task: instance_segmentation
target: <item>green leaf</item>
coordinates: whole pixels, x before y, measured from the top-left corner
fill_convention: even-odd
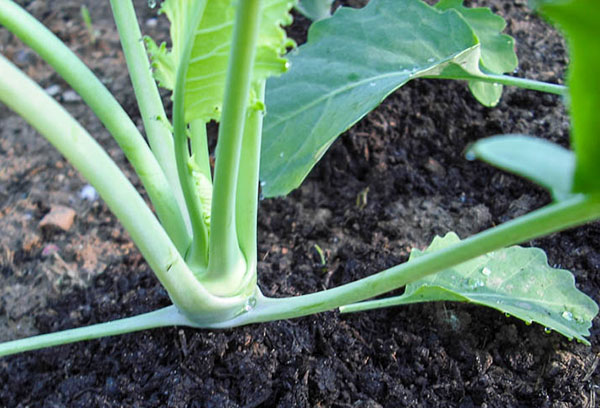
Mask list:
[[[487,107],[492,107],[496,106],[499,102],[503,92],[503,86],[499,84],[487,83],[482,81],[470,80],[468,83],[469,89],[478,102]]]
[[[490,307],[518,318],[529,324],[533,321],[562,334],[570,339],[575,338],[584,343],[590,345],[585,337],[590,335],[591,322],[598,312],[598,307],[592,299],[575,288],[574,278],[570,271],[549,267],[545,253],[541,249],[513,246],[481,256],[454,267],[424,278],[407,285],[403,295],[385,299],[359,303],[341,308],[341,312],[352,312],[382,307],[431,301],[462,301]],[[430,252],[445,248],[460,241],[457,235],[451,232],[442,238],[436,237],[426,251],[413,250],[409,261]]]
[[[471,28],[455,10],[441,12],[418,0],[372,0],[364,9],[339,8],[332,17],[315,23],[310,28],[307,42],[290,55],[291,70],[286,74],[268,81],[266,98],[267,112],[265,119],[261,166],[264,196],[283,195],[297,187],[339,134],[347,129],[379,104],[386,97],[409,80],[420,76],[468,79],[483,75],[479,70],[480,48],[476,37]]]
[[[570,67],[567,81],[570,93],[570,110],[572,125],[572,142],[576,157],[576,164],[573,188],[575,192],[589,193],[600,192],[600,76],[597,71],[600,66],[600,9],[595,2],[583,0],[564,0],[560,1],[538,0],[537,2],[544,14],[559,25],[566,35],[570,53]]]
[[[462,5],[463,0],[441,0],[434,6],[440,10],[446,10],[453,9],[460,13],[473,29],[481,44],[481,55],[480,66],[483,71],[495,74],[501,74],[514,71],[518,65],[518,61],[515,51],[515,43],[513,37],[500,33],[506,28],[506,23],[502,17],[495,14],[488,8],[467,8]],[[502,93],[502,86],[473,80],[468,82],[470,90],[480,103],[486,106],[495,106],[498,102]]]
[[[160,11],[165,13],[171,23],[171,37],[172,47],[169,51],[164,43],[159,47],[150,39],[146,39],[155,72],[155,76],[161,86],[173,90],[176,72],[188,33],[194,32],[192,52],[186,78],[184,101],[186,122],[196,119],[201,119],[207,122],[213,119],[219,121],[221,109],[234,22],[236,0],[204,0],[200,2],[189,0],[165,0]],[[293,5],[294,0],[263,0],[263,8],[258,42],[253,70],[253,83],[287,71],[287,61],[282,56],[293,42],[287,38],[281,25],[291,23],[289,11]],[[201,15],[197,27],[189,28],[196,10],[200,10]]]
[[[541,139],[523,135],[511,134],[491,137],[477,141],[472,145],[467,154],[468,159],[479,159],[505,170],[529,179],[534,182],[549,190],[555,200],[560,201],[572,196],[572,183],[575,164],[575,157],[574,153],[554,143]]]

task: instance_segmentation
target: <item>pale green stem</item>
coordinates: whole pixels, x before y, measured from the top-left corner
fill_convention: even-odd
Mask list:
[[[185,260],[196,274],[202,274],[208,267],[208,248],[209,232],[202,216],[202,206],[196,190],[195,182],[192,176],[192,171],[190,167],[190,155],[188,139],[188,131],[185,116],[185,84],[190,58],[194,43],[195,30],[204,12],[205,3],[198,2],[193,10],[194,17],[190,21],[190,26],[186,31],[185,46],[180,58],[176,75],[176,80],[173,92],[173,123],[175,142],[175,151],[178,174],[183,193],[190,218],[193,234],[192,243]]]
[[[236,198],[236,229],[240,248],[245,258],[247,264],[245,281],[256,281],[257,243],[257,227],[258,193],[260,162],[260,152],[264,109],[263,105],[265,88],[265,81],[260,81],[254,90],[259,102],[256,106],[249,108],[244,130],[241,152],[241,160],[238,174]]]
[[[116,100],[92,72],[58,38],[13,1],[0,0],[0,22],[24,42],[31,47],[59,73],[81,96],[103,123],[119,144],[140,178],[167,232],[180,252],[185,250],[189,237],[186,226],[170,186],[161,168],[137,128]]]
[[[560,95],[565,95],[569,92],[566,86],[534,80],[506,75],[485,74],[483,77],[477,77],[478,82],[479,81],[490,83],[496,83],[505,85],[514,86],[526,89],[555,94]]]
[[[202,120],[193,120],[189,126],[191,139],[190,142],[193,159],[201,173],[210,181],[212,181],[211,167],[210,164],[208,144],[207,136],[206,123]]]
[[[23,339],[6,342],[0,344],[0,357],[33,350],[87,340],[161,327],[177,325],[186,325],[188,321],[173,305],[165,308],[136,316],[93,325],[84,327],[66,330],[54,333],[44,334]]]
[[[494,250],[541,236],[590,221],[600,217],[600,198],[578,196],[563,202],[554,204],[473,236],[450,247],[432,253],[428,253],[416,259],[354,282],[332,289],[298,297],[274,299],[264,297],[258,292],[251,302],[246,304],[245,311],[232,318],[212,321],[192,321],[172,307],[134,317],[97,325],[0,344],[0,356],[51,346],[156,327],[172,325],[179,325],[203,328],[229,328],[253,323],[293,318],[329,310],[366,299],[393,290],[425,276],[443,270]]]
[[[426,254],[418,258],[354,282],[331,289],[311,294],[290,298],[258,298],[255,309],[221,325],[228,327],[260,322],[299,317],[333,309],[342,306],[368,299],[401,287],[423,277],[446,269],[492,251],[529,240],[600,218],[600,197],[578,196],[543,208],[475,235],[447,248]]]
[[[188,227],[188,231],[191,236],[191,227],[183,195],[179,181],[175,159],[173,136],[170,130],[164,122],[167,118],[156,83],[153,77],[146,50],[143,43],[134,8],[131,0],[110,0],[111,5],[134,90],[150,146],[167,179],[179,206],[181,212]]]
[[[108,206],[121,222],[160,281],[166,289],[174,303],[183,314],[196,321],[221,321],[238,313],[246,300],[246,296],[220,298],[213,295],[200,283],[189,269],[169,237],[143,199],[108,155],[71,115],[33,81],[2,56],[0,56],[0,99],[25,119],[66,157],[71,163],[97,190]]]
[[[258,35],[261,5],[261,0],[245,0],[238,3],[227,75],[223,108],[216,152],[213,198],[212,202],[209,269],[207,275],[201,279],[216,293],[226,296],[238,293],[242,288],[247,266],[239,246],[236,229],[236,194],[238,182],[240,155],[250,93],[252,70]]]

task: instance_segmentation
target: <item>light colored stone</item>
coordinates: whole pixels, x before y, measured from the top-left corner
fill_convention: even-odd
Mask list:
[[[67,231],[70,229],[73,224],[76,213],[72,208],[64,206],[57,205],[51,207],[51,211],[43,217],[39,224],[40,227],[55,227]]]

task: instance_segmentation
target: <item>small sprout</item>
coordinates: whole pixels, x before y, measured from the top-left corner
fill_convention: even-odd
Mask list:
[[[357,195],[356,200],[356,206],[359,210],[363,210],[366,206],[368,202],[368,197],[369,187],[367,187],[364,189]]]
[[[314,248],[319,258],[319,264],[323,267],[327,266],[326,265],[326,258],[325,253],[321,247],[317,244],[314,244],[313,248]]]
[[[84,5],[82,5],[80,11],[81,9],[81,15],[89,35],[90,39],[90,43],[93,45],[95,44],[97,35],[99,34],[98,31],[93,28],[91,17],[88,8]]]

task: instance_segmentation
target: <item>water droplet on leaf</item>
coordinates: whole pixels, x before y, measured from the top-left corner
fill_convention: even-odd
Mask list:
[[[149,0],[147,1],[148,7],[152,9],[156,7],[157,3],[157,1],[155,0]]]
[[[570,321],[574,320],[573,319],[573,315],[572,313],[568,311],[564,311],[562,314],[562,316],[565,320]]]
[[[545,333],[548,334],[552,332],[552,329],[548,327],[545,327],[544,330]]]
[[[478,288],[483,287],[485,286],[484,282],[483,282],[479,280],[470,278],[466,280],[463,284],[464,287],[469,290],[475,290]]]
[[[481,273],[485,276],[490,276],[492,272],[489,268],[485,267],[481,270]]]

